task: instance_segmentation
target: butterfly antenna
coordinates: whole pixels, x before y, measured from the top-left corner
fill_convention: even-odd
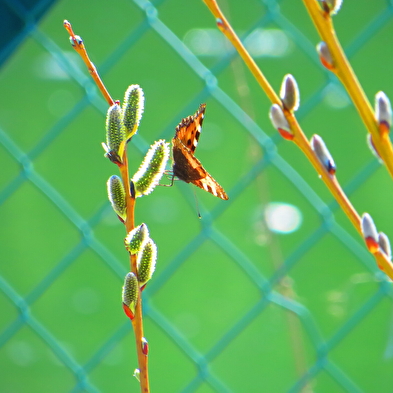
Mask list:
[[[194,194],[196,206],[198,218],[200,219],[202,218],[199,208],[198,198],[197,197],[195,189],[194,191],[193,189],[194,193]]]

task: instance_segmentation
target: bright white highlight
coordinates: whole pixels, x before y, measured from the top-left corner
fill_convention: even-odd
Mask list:
[[[244,44],[250,54],[253,58],[266,57],[282,57],[288,55],[292,47],[291,42],[284,31],[277,29],[263,29],[259,28],[252,31],[244,40]],[[191,29],[186,34],[183,40],[193,53],[199,56],[208,56],[217,57],[222,56],[233,50],[233,48],[222,33],[216,29]]]
[[[272,202],[267,205],[264,211],[265,220],[268,228],[273,232],[285,234],[291,233],[297,230],[300,226],[302,222],[302,215],[299,209],[292,205],[284,203],[278,202]]]

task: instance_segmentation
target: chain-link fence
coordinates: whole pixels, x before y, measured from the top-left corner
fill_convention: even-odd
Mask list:
[[[380,273],[360,238],[303,155],[289,142],[283,141],[268,122],[269,102],[220,32],[203,2],[174,0],[56,1],[38,24],[37,19],[49,2],[30,7],[20,0],[1,4],[23,22],[25,38],[0,68],[1,103],[0,108],[0,210],[1,224],[0,307],[0,392],[138,392],[139,386],[131,375],[137,366],[132,329],[122,310],[120,296],[123,278],[128,269],[128,257],[123,245],[124,230],[108,204],[105,181],[117,170],[103,155],[104,122],[107,105],[71,46],[61,22],[70,20],[76,33],[81,35],[113,98],[121,99],[128,84],[139,83],[146,93],[145,113],[138,133],[129,148],[131,172],[137,169],[149,145],[160,138],[170,140],[180,119],[193,113],[203,101],[208,105],[196,156],[230,195],[227,202],[179,181],[172,188],[158,187],[152,195],[137,200],[136,223],[146,222],[159,250],[157,269],[144,294],[145,333],[150,345],[150,371],[152,392],[391,392],[393,384],[392,293],[390,282]],[[319,63],[315,50],[318,37],[300,0],[224,0],[219,3],[276,90],[285,74],[294,74],[302,93],[298,118],[308,136],[322,134],[337,164],[337,176],[359,213],[370,212],[379,229],[392,236],[391,209],[392,182],[384,167],[379,165],[366,147],[366,130],[341,85]],[[392,98],[393,28],[393,4],[386,0],[346,0],[334,21],[340,40],[370,100],[379,89]]]

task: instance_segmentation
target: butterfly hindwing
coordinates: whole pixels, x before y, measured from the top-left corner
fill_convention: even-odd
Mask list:
[[[206,172],[206,177],[204,178],[192,181],[192,183],[200,188],[201,188],[215,196],[220,198],[224,200],[228,200],[229,199],[223,188],[220,186],[210,174]]]
[[[192,151],[185,146],[180,140],[175,138],[173,141],[173,158],[174,162],[173,167],[173,174],[180,179],[188,183],[205,177],[207,173],[198,159],[193,155]]]
[[[198,142],[201,131],[206,104],[201,104],[197,112],[193,115],[183,119],[176,128],[175,136],[172,141],[173,147],[173,175],[188,183],[192,183],[197,186],[222,199],[227,200],[228,197],[224,190],[204,168],[201,163],[194,155]]]

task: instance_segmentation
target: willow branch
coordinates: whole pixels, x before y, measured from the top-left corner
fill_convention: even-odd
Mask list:
[[[110,106],[114,104],[114,102],[102,81],[95,66],[90,59],[85,48],[83,41],[80,37],[74,34],[70,21],[65,20],[63,24],[65,28],[68,32],[70,36],[70,41],[72,45],[75,50],[83,60],[91,76],[95,82],[97,86]]]
[[[135,336],[139,370],[139,380],[142,393],[150,393],[148,370],[148,356],[143,353],[142,341],[144,336],[143,327],[143,322],[141,296],[141,292],[139,288],[139,294],[136,305],[134,317],[132,320],[132,324]],[[70,40],[72,45],[84,62],[91,76],[106,100],[109,106],[112,106],[115,102],[110,95],[101,79],[95,66],[91,61],[88,55],[82,39],[74,33],[70,22],[64,20],[64,26],[70,35]],[[127,235],[135,226],[134,218],[135,216],[135,196],[131,194],[130,184],[130,180],[126,147],[126,143],[122,155],[122,160],[118,164],[122,180],[126,194],[126,221],[124,223]],[[130,271],[137,275],[136,255],[130,255]]]
[[[332,57],[334,67],[331,71],[335,73],[347,91],[366,127],[368,131],[372,136],[373,143],[380,156],[385,163],[391,176],[393,177],[393,148],[387,132],[380,132],[378,123],[375,117],[374,112],[342,48],[336,34],[333,23],[332,17],[329,12],[323,10],[317,0],[303,0],[305,6],[321,38],[326,44]]]
[[[298,146],[308,159],[328,188],[357,231],[362,235],[361,224],[361,218],[347,197],[340,185],[336,177],[329,173],[327,169],[321,162],[309,142],[297,121],[293,113],[283,108],[284,115],[288,122],[293,136],[292,141]],[[242,43],[227,20],[217,4],[216,0],[203,0],[215,18],[218,27],[223,34],[229,39],[252,73],[262,89],[273,104],[277,104],[283,106],[281,100],[275,92]],[[373,254],[377,262],[378,267],[382,270],[393,280],[393,264],[382,252],[378,251]],[[373,124],[377,127],[371,108],[370,108]],[[370,123],[371,125],[371,119],[367,118]]]

